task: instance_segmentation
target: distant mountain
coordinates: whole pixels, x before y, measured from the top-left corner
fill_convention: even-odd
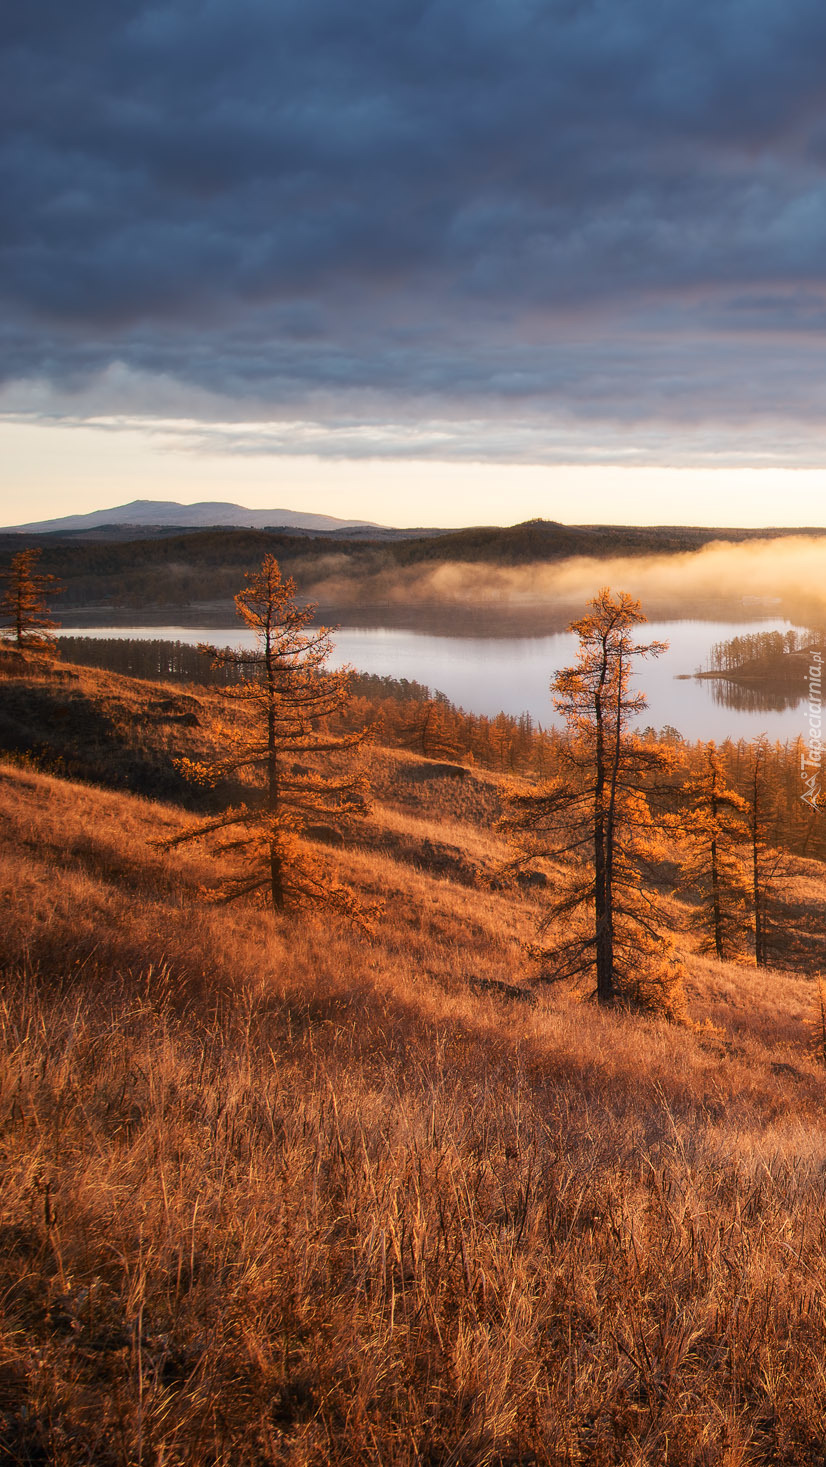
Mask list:
[[[379,530],[383,528],[370,522],[338,519],[334,517],[279,509],[252,510],[235,504],[222,502],[204,502],[188,505],[165,501],[137,500],[124,505],[80,515],[72,515],[40,522],[33,522],[5,527],[10,531],[33,533],[81,532],[111,526],[143,528],[207,528],[225,526],[262,529],[267,528],[287,528],[315,532],[344,531],[352,529]]]

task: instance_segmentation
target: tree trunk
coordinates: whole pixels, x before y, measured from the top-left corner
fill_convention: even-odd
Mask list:
[[[753,861],[753,894],[754,916],[755,958],[757,966],[763,966],[765,962],[764,942],[762,912],[762,897],[760,887],[759,862],[758,847],[756,835],[753,835],[752,851]]]
[[[717,844],[716,835],[712,835],[711,844],[711,874],[713,919],[715,946],[716,954],[719,960],[723,959],[720,887]],[[718,807],[716,791],[714,785],[714,775],[712,775],[711,806],[712,830],[716,832],[716,824],[718,812]]]
[[[752,779],[751,822],[752,848],[752,872],[754,919],[755,960],[757,966],[764,966],[766,962],[763,898],[761,888],[759,852],[760,822],[760,799],[761,749],[759,745],[755,750],[754,766]]]
[[[717,853],[717,843],[714,838],[711,843],[711,866],[712,900],[714,934],[716,955],[721,961],[724,957],[722,939],[721,907],[719,875]]]
[[[276,842],[271,840],[269,849],[270,861],[270,879],[272,903],[275,911],[283,911],[285,906],[285,897],[283,875],[283,866],[280,852]]]
[[[278,676],[273,647],[272,630],[270,618],[273,609],[269,606],[264,638],[264,647],[267,688],[267,794],[269,814],[274,817],[278,814],[280,799],[277,738],[276,733],[276,714],[278,698]],[[282,911],[285,906],[283,863],[277,839],[271,837],[269,847],[270,883],[272,903],[274,911]]]
[[[598,1003],[612,1005],[615,998],[611,880],[610,862],[606,839],[604,716],[602,696],[608,660],[604,658],[603,673],[594,701],[596,732],[594,814],[595,921],[595,947]]]

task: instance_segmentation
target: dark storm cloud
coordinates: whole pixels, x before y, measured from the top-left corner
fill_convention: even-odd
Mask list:
[[[769,407],[803,416],[823,410],[810,378],[824,373],[819,344],[826,314],[826,14],[819,4],[768,0],[368,0],[352,8],[333,0],[182,0],[162,4],[32,1],[5,15],[0,88],[0,291],[4,303],[3,370],[6,379],[41,377],[72,388],[113,363],[248,403],[251,413],[276,415],[298,401],[328,410],[340,399],[405,404],[436,398],[488,412],[516,403],[625,420],[661,416],[688,420]]]

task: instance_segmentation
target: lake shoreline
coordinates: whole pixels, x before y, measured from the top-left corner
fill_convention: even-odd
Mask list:
[[[556,671],[575,662],[577,636],[559,629],[544,633],[531,624],[530,634],[506,633],[500,625],[492,635],[484,625],[464,629],[452,619],[442,618],[437,630],[390,626],[385,618],[377,625],[341,625],[333,634],[332,666],[348,665],[364,673],[403,679],[440,691],[457,706],[480,716],[495,717],[500,711],[518,717],[525,714],[545,728],[560,725],[551,700],[550,685]],[[782,708],[728,707],[718,695],[723,685],[714,680],[698,678],[690,671],[705,664],[712,645],[744,629],[743,623],[711,623],[697,619],[678,622],[649,622],[641,632],[641,641],[664,641],[670,645],[663,657],[635,659],[634,682],[648,701],[638,726],[676,729],[688,740],[750,737],[763,732],[781,740],[798,737],[803,727],[796,700],[786,699]],[[99,615],[92,624],[61,627],[61,635],[246,646],[245,631],[232,616],[209,626],[205,617],[193,622],[145,621],[140,627],[125,619],[119,627]],[[764,630],[766,621],[746,624]]]

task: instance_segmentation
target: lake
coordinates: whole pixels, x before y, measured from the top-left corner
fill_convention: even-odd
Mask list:
[[[552,707],[548,685],[556,669],[574,662],[577,639],[572,633],[504,638],[438,635],[395,628],[343,627],[335,633],[335,653],[330,665],[350,664],[361,671],[419,681],[445,693],[450,700],[470,711],[491,716],[501,711],[517,715],[526,711],[546,728],[562,722]],[[744,710],[725,705],[719,683],[683,678],[705,664],[711,644],[754,631],[789,630],[792,624],[781,619],[742,622],[685,620],[646,623],[639,631],[639,641],[667,641],[670,649],[658,659],[638,659],[634,687],[645,692],[649,706],[638,722],[659,729],[669,723],[690,740],[703,739],[748,738],[765,732],[772,739],[786,740],[808,735],[808,722],[804,705],[809,690],[801,684],[799,705],[779,710]],[[253,634],[236,626],[221,627],[164,626],[61,628],[63,635],[174,640],[195,644],[201,640],[217,645],[254,645]]]

